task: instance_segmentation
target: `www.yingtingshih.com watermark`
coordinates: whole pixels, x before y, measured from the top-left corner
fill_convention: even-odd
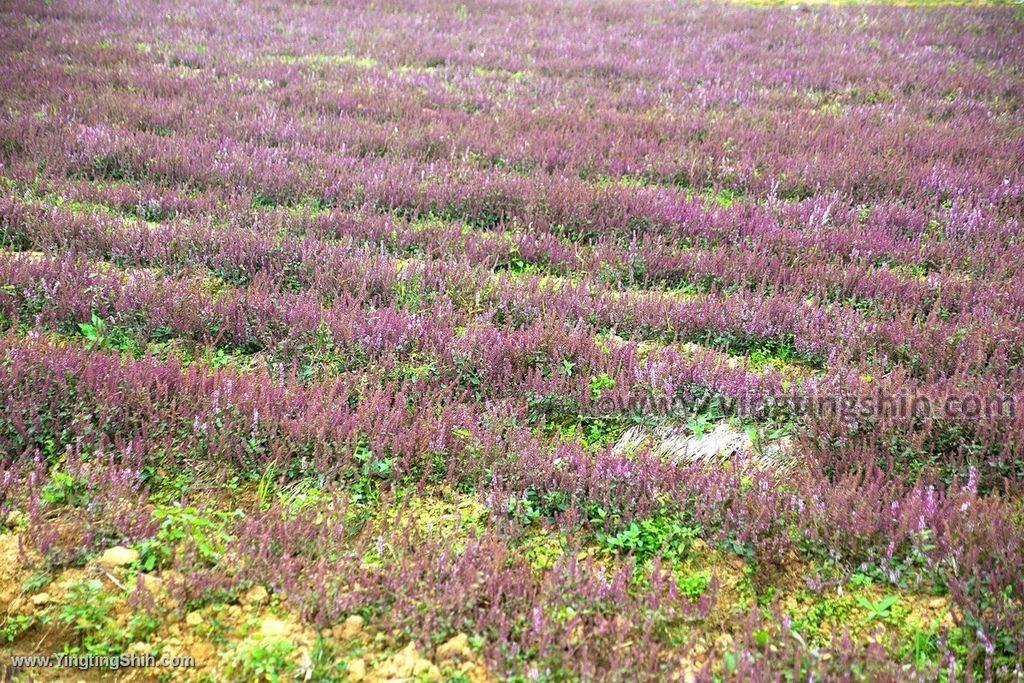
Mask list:
[[[750,417],[775,413],[798,417],[833,416],[845,419],[863,419],[889,417],[915,417],[927,420],[972,420],[1013,421],[1018,415],[1017,395],[985,395],[969,394],[939,396],[898,394],[892,395],[878,391],[861,395],[837,393],[799,394],[794,392],[774,394],[745,392],[735,395],[710,394],[698,397],[658,396],[631,393],[603,395],[593,399],[587,407],[592,415],[599,416],[621,413],[637,413],[666,415],[685,418],[690,415],[712,411],[726,417]]]
[[[194,668],[196,664],[195,658],[190,656],[160,656],[123,653],[118,655],[79,655],[63,653],[57,653],[50,655],[10,655],[0,680],[4,683],[15,680],[15,676],[22,673],[27,673],[32,669],[52,669],[56,668],[75,669],[82,671],[93,670],[115,671],[136,668]]]

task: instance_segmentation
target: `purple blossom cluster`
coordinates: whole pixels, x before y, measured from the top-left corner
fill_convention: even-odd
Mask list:
[[[1024,244],[1024,21],[1012,7],[797,6],[510,0],[322,3],[245,0],[233,3],[11,0],[0,7],[0,507],[27,513],[35,549],[55,565],[72,565],[113,544],[152,545],[162,529],[154,511],[169,500],[200,503],[205,495],[174,483],[184,477],[230,497],[239,480],[271,479],[280,491],[316,484],[317,502],[298,507],[283,493],[221,524],[217,550],[184,545],[159,562],[191,579],[174,590],[191,605],[262,583],[318,629],[359,612],[378,628],[435,646],[456,633],[475,633],[490,671],[508,680],[896,679],[1020,677],[1024,651],[1024,411],[920,415],[883,400],[861,414],[786,409],[816,395],[863,405],[875,397],[915,397],[937,406],[967,395],[1024,406]],[[953,621],[912,647],[854,633],[810,634],[774,591],[799,565],[801,589],[823,594],[863,575],[902,594],[948,597]],[[593,553],[595,544],[640,524],[686,524],[709,556],[740,561],[756,597],[724,614],[737,589],[715,570],[700,595],[689,595],[678,579],[684,561],[669,550]],[[720,464],[669,457],[651,439],[632,449],[618,442],[628,428],[700,438],[712,422],[754,435]],[[484,522],[425,530],[409,500],[461,494],[487,509]],[[539,564],[525,550],[542,537],[562,544],[556,558]],[[54,472],[66,477],[58,499],[75,515],[55,514]],[[713,414],[715,402],[743,401],[742,415]],[[764,464],[766,445],[784,453],[784,463]]]

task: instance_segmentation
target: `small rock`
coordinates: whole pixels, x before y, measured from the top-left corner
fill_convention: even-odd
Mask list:
[[[274,637],[286,637],[291,631],[291,626],[286,622],[274,617],[266,617],[262,622],[260,628],[260,633],[265,636]]]
[[[468,660],[474,655],[470,646],[468,637],[465,633],[460,633],[438,647],[436,651],[436,657],[438,661],[444,661],[452,659]]]
[[[201,662],[208,661],[216,657],[217,652],[212,644],[204,641],[195,641],[190,644],[189,650],[189,654]]]
[[[185,620],[187,625],[193,627],[197,626],[203,623],[203,618],[201,614],[196,611],[188,613]]]
[[[425,678],[434,681],[438,681],[442,678],[439,668],[428,660],[420,658],[414,661],[412,675],[421,680]]]
[[[361,658],[356,658],[351,660],[347,663],[345,671],[347,678],[347,680],[353,683],[358,683],[366,677],[367,670],[365,661]]]
[[[30,598],[32,604],[37,607],[41,607],[47,605],[52,601],[51,597],[48,593],[44,592],[39,593],[34,595]]]
[[[116,546],[107,550],[98,558],[97,562],[104,566],[112,568],[122,567],[131,564],[139,559],[139,554],[136,550],[120,546]]]
[[[257,585],[251,588],[240,596],[239,600],[242,605],[246,606],[262,604],[268,600],[269,596],[267,590],[262,586]]]
[[[363,617],[356,615],[350,615],[343,623],[332,630],[335,638],[339,640],[350,640],[358,635],[362,630],[365,623]]]
[[[416,646],[414,642],[410,642],[404,649],[394,655],[382,665],[377,674],[386,677],[406,678],[412,676],[417,663],[420,658]]]
[[[150,653],[151,647],[149,644],[142,642],[134,642],[128,648],[127,653],[132,655],[143,656]]]
[[[147,592],[154,595],[160,592],[162,585],[162,583],[160,579],[152,575],[140,573],[137,580],[141,583],[142,588]]]
[[[420,680],[439,681],[443,680],[440,670],[431,661],[424,658],[419,654],[415,642],[410,642],[402,651],[396,654],[381,667],[376,673],[385,677],[402,678],[415,677]]]

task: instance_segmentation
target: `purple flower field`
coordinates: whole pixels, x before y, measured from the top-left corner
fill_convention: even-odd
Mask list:
[[[1024,5],[699,3],[625,0],[231,0],[3,0],[0,10],[0,676],[16,681],[649,681],[1024,680]],[[58,654],[97,658],[92,668],[14,659]],[[177,659],[174,665],[123,664],[127,658]]]

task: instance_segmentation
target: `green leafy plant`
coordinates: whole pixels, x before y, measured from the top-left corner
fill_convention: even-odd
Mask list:
[[[721,421],[725,416],[718,401],[714,400],[709,400],[702,404],[698,404],[698,407],[688,417],[686,425],[687,429],[693,433],[696,438],[701,438],[711,431],[717,423]]]
[[[347,680],[345,674],[346,665],[337,652],[337,646],[331,640],[318,636],[313,645],[310,655],[310,667],[306,675],[306,680],[318,683],[333,683]]]
[[[26,593],[36,593],[45,586],[50,583],[52,577],[49,572],[45,570],[36,571],[22,582],[22,590]]]
[[[278,493],[278,499],[289,511],[294,512],[316,506],[325,496],[318,481],[312,477],[296,481],[281,489]]]
[[[660,554],[667,559],[674,560],[685,557],[694,539],[698,537],[700,531],[699,527],[687,526],[677,518],[670,516],[657,516],[632,522],[624,528],[613,534],[600,531],[596,533],[596,541],[606,549],[620,555],[632,555],[639,563]]]
[[[856,596],[856,601],[858,605],[868,611],[867,621],[880,620],[884,620],[890,616],[891,609],[898,601],[899,597],[895,595],[891,595],[876,601],[872,601],[862,596]]]
[[[692,416],[687,423],[687,428],[693,433],[696,438],[701,438],[711,431],[716,420],[716,417],[707,413],[699,413]]]
[[[855,573],[849,578],[848,585],[852,588],[863,588],[872,585],[873,579],[868,575],[861,573]]]
[[[11,643],[15,641],[19,636],[33,626],[36,621],[35,615],[17,614],[12,614],[8,613],[4,618],[0,626],[0,642]]]
[[[939,625],[937,621],[926,627],[914,624],[907,627],[904,632],[906,639],[901,648],[900,657],[912,659],[919,666],[924,667],[934,662],[939,653],[938,636]]]
[[[201,511],[194,507],[186,507],[176,504],[157,507],[152,513],[154,518],[161,521],[160,528],[155,536],[138,544],[140,555],[140,567],[147,572],[165,565],[170,560],[175,548],[180,545],[186,544],[194,547],[200,557],[210,563],[215,563],[219,560],[225,544],[231,539],[227,529],[229,523],[241,514],[237,511]]]
[[[280,638],[266,638],[262,639],[243,641],[235,652],[230,655],[227,668],[232,680],[264,681],[274,683],[284,680],[290,680],[298,665],[290,658],[297,648],[295,644],[288,640]]]
[[[85,483],[75,478],[69,473],[62,471],[55,471],[51,476],[50,481],[45,484],[41,491],[41,497],[45,502],[54,507],[69,506],[73,507],[85,505],[88,501],[88,491]]]
[[[87,341],[86,347],[92,349],[105,348],[108,344],[107,323],[94,312],[89,323],[79,323],[79,329]]]
[[[231,361],[232,357],[231,354],[226,351],[222,348],[217,348],[210,357],[209,362],[210,366],[215,369],[227,366]]]
[[[74,630],[81,640],[81,650],[88,654],[101,655],[113,653],[119,646],[118,630],[113,615],[113,609],[116,602],[116,597],[103,591],[103,583],[98,579],[93,578],[77,582],[68,587],[65,602],[55,608],[55,615],[58,620]]]
[[[710,583],[711,575],[710,571],[702,571],[687,575],[679,579],[678,583],[680,590],[685,596],[691,600],[696,600],[702,596]]]
[[[591,397],[596,400],[601,397],[605,389],[614,389],[616,385],[615,380],[606,373],[602,373],[592,377],[590,381],[590,385]]]

